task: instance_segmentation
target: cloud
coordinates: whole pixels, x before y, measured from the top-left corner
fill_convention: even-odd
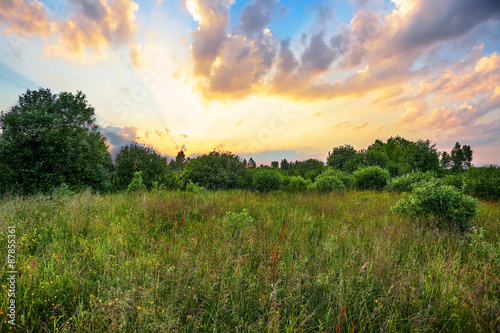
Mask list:
[[[99,52],[109,47],[113,48],[128,44],[135,38],[135,34],[138,28],[135,22],[135,13],[139,8],[137,3],[129,0],[115,0],[109,4],[105,1],[71,0],[71,12],[73,13],[71,17],[57,24],[57,30],[59,34],[58,45],[51,45],[47,46],[47,54],[52,57],[57,57],[70,58],[73,56],[80,56],[84,55],[87,49],[95,52]]]
[[[254,0],[250,6],[246,6],[243,10],[240,19],[241,23],[240,27],[246,36],[251,36],[257,34],[262,34],[265,28],[270,24],[271,20],[271,16],[275,11],[278,4],[278,0]]]
[[[129,48],[130,54],[130,58],[134,67],[137,68],[143,67],[145,63],[144,62],[140,54],[141,46],[139,45],[130,45]]]
[[[105,60],[107,56],[105,50],[109,48],[116,48],[128,44],[135,39],[135,34],[138,28],[135,19],[135,13],[138,9],[138,4],[130,0],[99,1],[95,0],[69,0],[64,9],[69,16],[64,19],[59,19],[39,1],[29,2],[25,0],[5,0],[0,2],[0,22],[4,22],[8,27],[5,31],[6,34],[13,33],[24,35],[35,35],[45,38],[57,36],[58,44],[46,44],[45,53],[47,57],[60,57],[68,59],[76,58],[83,60],[90,58],[96,60]],[[137,55],[132,48],[131,53],[132,58]]]
[[[2,0],[0,3],[0,22],[3,22],[9,27],[4,30],[5,34],[13,33],[23,35],[38,35],[44,37],[48,37],[52,31],[52,27],[49,19],[45,11],[43,3],[37,1],[29,2],[26,0]]]
[[[110,146],[109,149],[110,152],[113,157],[120,151],[121,147],[125,146],[137,140],[138,127],[118,127],[107,125],[109,126],[100,127],[100,130],[107,139]]]
[[[323,39],[324,34],[322,30],[321,32],[315,35],[311,38],[310,43],[302,55],[301,59],[304,70],[307,74],[316,75],[325,72],[331,65],[335,58],[336,54],[334,49],[326,45],[324,38]]]

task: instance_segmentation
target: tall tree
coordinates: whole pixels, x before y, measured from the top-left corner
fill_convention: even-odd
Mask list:
[[[272,161],[271,163],[271,167],[274,168],[279,168],[279,162],[277,161]]]
[[[289,164],[287,160],[286,159],[282,159],[284,160],[281,160],[280,167],[283,170],[288,170],[289,168]]]
[[[327,162],[327,166],[342,170],[346,170],[351,168],[351,166],[356,159],[356,155],[357,153],[353,146],[347,144],[342,146],[334,147],[331,152],[328,153]]]
[[[47,192],[63,183],[75,189],[90,186],[99,191],[106,191],[111,188],[110,175],[113,166],[107,148],[104,136],[98,131],[98,127],[95,123],[95,110],[88,102],[85,95],[79,90],[76,95],[66,92],[54,94],[48,89],[41,88],[35,91],[29,90],[19,97],[18,103],[8,112],[0,112],[0,190],[30,194],[38,192]]]

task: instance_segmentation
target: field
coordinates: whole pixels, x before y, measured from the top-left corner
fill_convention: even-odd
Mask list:
[[[7,198],[0,201],[1,245],[7,271],[7,226],[15,226],[16,244],[16,326],[9,325],[5,314],[9,299],[6,275],[2,280],[1,317],[0,331],[41,332],[377,332],[433,331],[440,332],[500,331],[500,204],[483,202],[475,225],[482,230],[467,234],[451,230],[437,230],[431,221],[412,221],[390,213],[390,208],[400,199],[399,195],[385,192],[353,191],[330,195],[280,193],[260,194],[247,191],[226,191],[194,193],[168,191],[157,193],[128,193],[97,195],[85,192],[71,196],[63,195]]]

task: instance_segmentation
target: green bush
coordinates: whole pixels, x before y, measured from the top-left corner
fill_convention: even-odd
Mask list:
[[[279,172],[275,170],[267,168],[259,170],[253,175],[253,179],[252,184],[254,189],[260,192],[266,192],[274,190],[279,190],[283,183],[283,178]]]
[[[242,230],[246,227],[252,225],[254,222],[254,218],[249,214],[247,209],[243,209],[240,213],[229,211],[226,212],[224,217],[221,220],[223,228],[227,231],[232,235],[234,235],[238,232]]]
[[[335,191],[340,192],[345,190],[345,186],[343,182],[336,176],[330,172],[325,172],[316,178],[314,185],[314,189],[322,193],[327,193]]]
[[[385,189],[390,192],[399,192],[397,193],[406,192],[411,192],[412,188],[417,184],[422,181],[429,181],[437,175],[433,172],[428,171],[428,172],[415,171],[410,173],[397,177],[391,179]]]
[[[128,191],[132,192],[133,191],[141,191],[146,189],[146,187],[143,182],[142,173],[142,171],[137,171],[139,172],[135,172],[132,180],[128,186]]]
[[[357,189],[362,190],[366,190],[371,189],[381,191],[386,186],[390,179],[390,175],[388,171],[378,166],[372,166],[359,169],[353,173],[354,179],[354,184]]]
[[[454,175],[449,175],[445,176],[443,180],[444,184],[452,186],[458,190],[462,190],[464,185],[464,174],[452,174]]]
[[[186,191],[189,192],[196,193],[200,193],[204,191],[205,189],[202,187],[198,186],[192,182],[190,181],[188,181],[186,185]]]
[[[337,177],[338,179],[342,181],[345,186],[346,190],[348,188],[352,188],[354,184],[354,177],[352,173],[347,172],[332,168],[328,168],[325,172],[322,173],[325,175],[331,175]]]
[[[496,200],[500,199],[500,169],[493,166],[468,169],[463,178],[463,189],[465,193],[478,198],[489,200]]]
[[[400,200],[391,210],[395,212],[411,218],[422,218],[429,219],[436,223],[436,226],[441,228],[448,227],[455,227],[462,231],[469,229],[472,225],[472,221],[478,213],[479,207],[478,201],[471,197],[463,194],[452,186],[442,184],[440,180],[434,179],[430,181],[423,182],[413,188],[412,194],[405,198]]]
[[[287,191],[292,192],[306,192],[308,189],[311,183],[312,183],[310,179],[305,179],[299,176],[292,176],[290,177],[284,177],[284,181],[283,186]]]

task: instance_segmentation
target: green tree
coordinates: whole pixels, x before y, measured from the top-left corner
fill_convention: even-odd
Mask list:
[[[117,187],[120,189],[126,189],[134,178],[134,174],[138,172],[143,172],[140,174],[146,188],[151,189],[155,182],[168,186],[173,185],[173,177],[171,169],[168,167],[166,158],[162,156],[154,149],[135,142],[122,147],[118,153],[115,160],[117,175]]]
[[[445,150],[443,153],[442,151],[441,157],[440,164],[442,168],[446,169],[446,170],[451,168],[452,164],[451,156]]]
[[[8,112],[1,111],[0,116],[0,190],[31,194],[39,192],[47,192],[64,183],[74,190],[89,186],[98,191],[109,191],[111,186],[110,172],[113,168],[111,158],[106,145],[104,136],[98,131],[98,127],[95,123],[95,110],[88,102],[85,95],[79,90],[76,95],[66,92],[54,94],[48,89],[41,88],[35,91],[29,90],[19,97],[18,103]]]
[[[271,163],[271,167],[274,168],[279,168],[279,162],[277,161],[272,161]]]
[[[285,159],[283,159],[282,161],[281,159],[280,168],[285,171],[289,169],[289,164],[287,160]]]
[[[208,154],[200,156],[191,160],[190,162],[186,163],[182,177],[186,182],[190,181],[194,184],[205,187],[207,189],[227,189],[243,187],[244,175],[245,170],[240,167],[241,163],[239,157],[229,152],[221,152],[213,151]]]
[[[454,172],[460,172],[471,167],[472,163],[472,158],[473,152],[470,146],[466,145],[462,146],[457,141],[454,147],[451,152],[451,157],[452,165],[451,170]]]
[[[328,153],[327,161],[327,165],[336,169],[342,170],[344,171],[353,167],[353,163],[356,158],[357,153],[353,146],[349,145],[344,145],[342,146],[334,147],[331,152]]]
[[[256,164],[252,157],[251,156],[248,162],[248,168],[256,168]]]

